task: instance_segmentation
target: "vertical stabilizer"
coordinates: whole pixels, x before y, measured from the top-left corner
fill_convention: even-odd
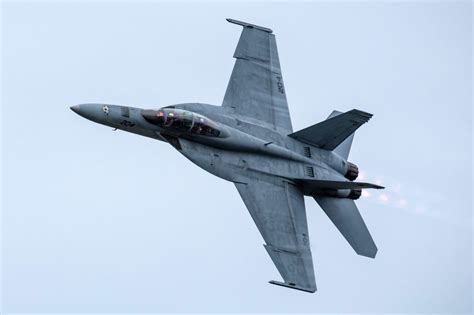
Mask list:
[[[353,133],[332,151],[338,154],[338,155],[346,160],[347,160],[349,155],[354,136],[354,133]],[[328,116],[327,120],[328,119],[339,115],[343,113],[335,110]]]
[[[334,151],[343,158],[347,159],[350,149],[354,132],[371,118],[372,114],[355,109],[342,113],[335,111],[331,114],[329,118],[321,122],[288,135],[289,136],[301,142],[329,151]]]

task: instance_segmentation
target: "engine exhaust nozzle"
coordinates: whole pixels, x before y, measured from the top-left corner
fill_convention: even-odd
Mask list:
[[[354,164],[350,162],[347,162],[347,170],[344,176],[346,178],[352,181],[356,179],[358,177],[359,171],[358,167]]]

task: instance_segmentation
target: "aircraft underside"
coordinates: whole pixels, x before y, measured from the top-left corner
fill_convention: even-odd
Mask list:
[[[95,103],[78,105],[71,107],[74,112],[92,121],[118,129],[166,142],[199,167],[220,178],[233,182],[265,242],[264,246],[284,281],[269,281],[273,284],[314,293],[316,286],[304,200],[305,195],[313,197],[353,248],[359,255],[374,258],[377,252],[377,248],[354,202],[361,194],[362,189],[383,187],[369,183],[357,182],[358,170],[356,165],[347,161],[355,131],[373,116],[368,113],[355,109],[344,113],[334,111],[326,120],[297,132],[293,131],[278,55],[275,36],[270,29],[249,23],[228,19],[230,23],[242,26],[243,30],[234,54],[236,60],[223,102],[221,106],[193,103],[165,106],[159,109],[143,109],[125,106]]]

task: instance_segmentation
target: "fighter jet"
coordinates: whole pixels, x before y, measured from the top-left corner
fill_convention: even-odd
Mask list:
[[[354,181],[358,176],[358,166],[347,161],[355,131],[373,115],[356,109],[343,113],[334,110],[326,120],[301,130],[293,132],[275,38],[272,29],[228,18],[228,22],[242,26],[242,32],[234,54],[235,63],[222,104],[218,106],[199,103],[187,103],[167,106],[157,109],[144,109],[126,106],[97,103],[80,104],[70,107],[74,112],[96,123],[166,142],[192,162],[210,173],[234,184],[265,242],[264,246],[284,281],[269,281],[273,284],[309,292],[316,292],[316,285],[305,208],[304,196],[313,197],[358,255],[374,258],[377,252],[377,248],[354,202],[361,196],[362,189],[383,187],[374,184]]]

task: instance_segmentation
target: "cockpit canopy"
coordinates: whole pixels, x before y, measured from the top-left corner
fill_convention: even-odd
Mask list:
[[[162,108],[158,110],[146,110],[142,111],[142,116],[149,122],[162,128],[178,132],[183,132],[212,137],[218,137],[223,135],[217,124],[203,116],[189,111],[171,108]]]

